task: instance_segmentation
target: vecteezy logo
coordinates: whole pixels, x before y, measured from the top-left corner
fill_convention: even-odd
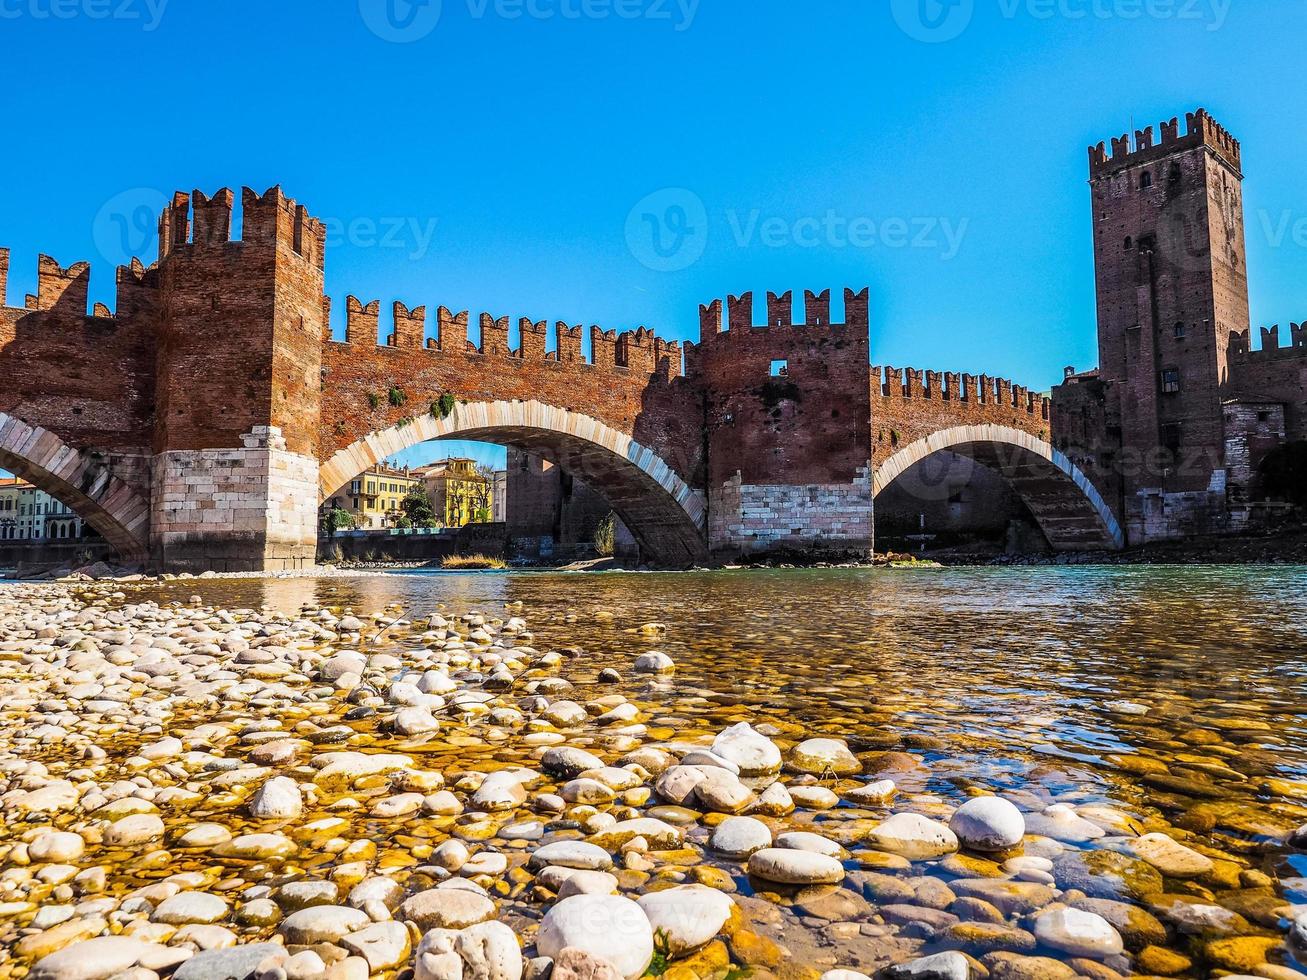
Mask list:
[[[441,0],[359,0],[359,12],[370,31],[383,40],[398,43],[412,43],[428,36],[436,27],[440,19],[442,6]]]
[[[900,29],[913,39],[927,43],[943,43],[957,38],[970,24],[974,11],[974,0],[891,0],[891,8],[893,16]]]
[[[129,264],[132,258],[151,254],[157,242],[159,218],[169,201],[164,193],[154,188],[135,188],[116,195],[104,204],[95,217],[92,230],[94,243],[100,255],[115,266]]]
[[[654,271],[671,272],[683,270],[698,260],[704,252],[707,242],[707,213],[702,199],[695,193],[683,188],[665,188],[646,196],[633,207],[627,216],[625,234],[628,247],[637,260]]]

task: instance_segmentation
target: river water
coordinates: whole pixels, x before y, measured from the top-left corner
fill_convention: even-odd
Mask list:
[[[1057,885],[1147,908],[1167,925],[1167,937],[1126,934],[1129,958],[1111,962],[1123,972],[1200,976],[1256,970],[1269,979],[1304,971],[1283,938],[1288,914],[1307,910],[1307,858],[1282,843],[1307,817],[1307,567],[1074,567],[1060,568],[750,570],[695,573],[402,573],[353,577],[191,580],[130,588],[127,601],[201,601],[230,610],[265,607],[289,614],[322,607],[414,619],[477,612],[526,617],[538,650],[571,650],[563,673],[576,687],[576,701],[599,696],[598,671],[616,667],[648,728],[648,741],[702,741],[739,720],[777,732],[784,743],[820,735],[845,739],[871,776],[893,777],[908,809],[942,817],[975,792],[1001,792],[1028,814],[1032,829],[1056,838],[1039,811],[1064,803],[1119,825],[1106,838],[1070,842],[1072,852],[1121,847],[1123,837],[1165,831],[1215,862],[1214,870],[1140,883],[1125,863],[1082,861],[1088,880],[1058,860]],[[836,932],[826,918],[789,908],[793,894],[767,892],[759,897],[782,907],[787,918],[772,931],[802,961],[859,962],[869,969],[894,949],[861,950],[858,942],[888,942],[874,931]],[[869,812],[842,806],[791,824],[831,835],[853,851],[848,868],[884,868],[853,843]],[[532,765],[531,754],[460,738],[457,764],[491,769],[510,760]],[[653,648],[674,658],[676,673],[654,683],[631,674],[632,658]],[[1189,908],[1221,907],[1238,915],[1216,927],[1187,925]],[[741,874],[739,863],[717,862],[751,901],[756,885]],[[998,870],[953,864],[938,874],[945,882]],[[1082,961],[1054,953],[1088,977],[1097,975]],[[1059,856],[1056,845],[1030,852]]]

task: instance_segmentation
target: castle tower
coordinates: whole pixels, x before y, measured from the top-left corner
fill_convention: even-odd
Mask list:
[[[233,192],[176,194],[160,220],[160,294],[152,494],[151,551],[168,568],[265,569],[312,565],[315,556],[318,484],[317,448],[324,324],[323,267],[325,240],[323,225],[274,187],[261,196],[246,188],[242,194],[243,225],[240,240],[231,240]]]
[[[1239,143],[1202,109],[1187,115],[1187,133],[1180,134],[1177,120],[1161,123],[1159,141],[1150,127],[1112,140],[1110,156],[1103,143],[1089,149],[1097,300],[1100,371],[1108,448],[1099,463],[1104,492],[1118,503],[1133,542],[1171,535],[1158,522],[1160,513],[1198,512],[1215,505],[1223,490],[1222,390],[1227,380],[1226,348],[1229,334],[1246,330],[1249,322]]]

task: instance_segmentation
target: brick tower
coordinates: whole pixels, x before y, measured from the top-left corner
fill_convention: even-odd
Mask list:
[[[1104,444],[1099,447],[1096,480],[1124,517],[1133,542],[1201,530],[1224,506],[1222,391],[1227,379],[1227,339],[1249,327],[1239,143],[1202,109],[1187,115],[1187,133],[1180,134],[1177,119],[1162,123],[1158,142],[1151,127],[1111,140],[1110,156],[1103,143],[1089,148],[1097,301]]]
[[[265,569],[312,565],[315,554],[322,343],[325,332],[323,281],[324,227],[275,187],[260,196],[247,188],[242,191],[243,226],[240,240],[231,240],[234,195],[226,188],[211,196],[177,193],[160,220],[160,291],[152,493],[151,550],[156,560],[168,568]]]

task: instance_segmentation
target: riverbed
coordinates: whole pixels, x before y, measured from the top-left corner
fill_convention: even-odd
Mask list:
[[[402,904],[445,880],[479,888],[523,948],[524,970],[543,970],[538,934],[567,895],[530,857],[553,842],[599,842],[609,859],[593,858],[627,900],[691,884],[731,897],[729,919],[692,948],[651,957],[652,968],[683,978],[739,972],[814,977],[841,967],[870,975],[942,952],[964,953],[973,977],[1254,974],[1272,979],[1300,974],[1303,954],[1287,936],[1307,904],[1307,857],[1288,840],[1307,818],[1307,567],[1055,568],[757,570],[670,574],[406,573],[357,577],[188,580],[120,586],[0,586],[0,695],[6,800],[61,779],[75,790],[67,807],[17,810],[4,831],[0,933],[16,974],[58,949],[62,928],[73,946],[117,932],[164,948],[126,965],[141,980],[195,968],[197,951],[271,942],[293,954],[313,950],[327,977],[408,972],[433,980],[425,921]],[[287,930],[307,890],[324,896],[307,906],[350,910],[350,889],[380,877],[399,889],[365,913],[402,955],[372,964],[346,941]],[[879,829],[904,814],[947,828],[967,800],[1001,795],[1021,814],[1024,837],[997,850],[943,839],[933,848]],[[813,849],[839,864],[839,880],[773,881],[763,861],[713,844],[722,824],[745,817],[764,826],[771,851]],[[730,774],[744,789],[705,787],[676,800],[667,769],[732,768],[721,732],[739,725],[776,748],[784,770]],[[397,688],[434,669],[448,698],[481,691],[486,707],[425,731],[395,731]],[[406,764],[338,786],[321,779],[329,751],[405,757]],[[222,897],[222,914],[205,922],[160,922],[158,905],[192,891]],[[259,787],[278,776],[297,786],[301,806],[292,819],[251,815]],[[559,745],[595,754],[609,790],[570,784],[597,778],[545,765],[544,752]],[[521,801],[497,809],[475,799],[489,772],[530,772]],[[654,820],[680,833],[630,849],[604,832],[629,819]],[[43,863],[27,853],[51,827],[82,838],[77,858]],[[156,814],[159,832],[126,847],[112,845],[115,822]],[[281,835],[290,852],[239,856],[227,844],[247,834]],[[357,650],[364,660],[353,680],[322,675],[322,663]],[[36,711],[73,735],[25,739]],[[812,739],[845,746],[819,767],[803,760]],[[462,842],[472,864],[430,863],[448,840]],[[70,645],[83,656],[77,676],[60,677]],[[199,823],[226,831],[228,841],[186,835]],[[675,669],[634,670],[657,650]],[[458,812],[435,812],[435,793],[449,792]],[[319,975],[271,963],[293,980]],[[1064,935],[1098,931],[1099,945]],[[256,748],[282,740],[286,757]],[[723,759],[691,755],[721,745]],[[267,919],[241,914],[259,901]],[[24,635],[44,615],[45,635]],[[150,671],[131,672],[143,652]]]

